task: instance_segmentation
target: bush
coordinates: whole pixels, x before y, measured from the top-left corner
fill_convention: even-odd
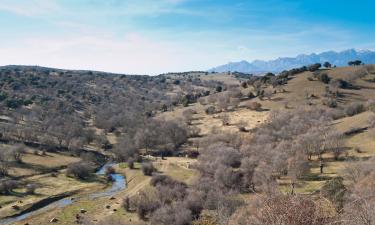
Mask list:
[[[135,158],[134,160],[134,158],[130,158],[127,160],[127,164],[129,168],[130,169],[134,169]]]
[[[245,104],[245,107],[249,109],[259,111],[257,110],[261,109],[262,105],[260,103],[256,102],[249,102]]]
[[[328,84],[330,81],[331,79],[326,73],[322,73],[317,76],[318,80],[326,84]]]
[[[205,109],[205,113],[209,115],[214,114],[217,112],[215,107],[214,106],[210,106]]]
[[[151,224],[180,225],[186,225],[190,224],[193,218],[192,219],[191,211],[185,207],[183,203],[179,202],[174,202],[174,203],[170,205],[166,205],[158,209],[152,214],[151,219]]]
[[[321,64],[320,63],[316,63],[314,64],[313,64],[309,66],[308,67],[307,69],[311,72],[313,72],[319,70],[321,68]]]
[[[130,212],[131,210],[130,198],[129,197],[125,197],[123,200],[123,201],[122,205],[125,210],[125,211]]]
[[[348,116],[353,116],[357,114],[361,113],[365,111],[365,108],[363,104],[361,103],[351,103],[350,105],[346,107],[345,112]]]
[[[151,162],[144,162],[141,167],[143,174],[147,176],[152,176],[153,172],[157,171],[156,170]]]
[[[116,172],[114,168],[112,166],[108,166],[107,168],[106,166],[105,173],[107,175],[114,174]]]
[[[347,81],[342,79],[333,79],[335,80],[331,80],[330,83],[333,87],[334,86],[338,88],[345,89],[353,88],[353,85]]]
[[[11,191],[19,186],[19,182],[18,182],[14,180],[4,180],[0,181],[0,193],[3,194],[9,194]]]
[[[26,193],[29,194],[34,194],[37,187],[37,185],[35,184],[27,184],[26,187]]]
[[[375,113],[375,100],[370,100],[366,102],[366,106],[367,110],[369,110]]]
[[[343,208],[345,199],[346,188],[343,183],[344,179],[341,177],[337,177],[326,182],[321,189],[321,194],[335,204],[336,208],[340,210],[341,209]]]
[[[325,100],[324,98],[322,102],[323,104],[324,105],[325,105],[331,108],[336,108],[337,106],[337,100],[334,98],[325,98]]]
[[[67,170],[66,172],[67,176],[71,176],[75,177],[79,179],[88,179],[86,178],[90,177],[94,170],[92,166],[89,164],[85,162],[76,162],[78,163],[73,163],[69,165],[68,164]]]
[[[154,212],[157,208],[160,208],[160,204],[155,198],[154,200],[154,196],[151,196],[151,194],[143,192],[142,192],[137,196],[136,205],[136,211],[140,219],[144,220],[148,217],[147,216]]]

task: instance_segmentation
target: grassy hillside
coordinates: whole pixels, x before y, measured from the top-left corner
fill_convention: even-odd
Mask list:
[[[25,183],[36,183],[40,185],[35,194],[27,195],[24,185],[0,196],[1,215],[10,215],[18,212],[12,206],[16,204],[22,208],[40,199],[69,191],[76,191],[75,196],[81,196],[109,186],[104,176],[93,176],[88,181],[66,176],[66,169],[73,163],[81,163],[88,159],[82,152],[92,151],[105,157],[117,160],[115,171],[127,177],[127,188],[115,194],[113,198],[105,197],[94,200],[83,198],[71,205],[33,216],[19,223],[43,224],[53,218],[58,218],[57,224],[72,224],[78,215],[86,223],[127,224],[148,223],[158,221],[162,224],[177,224],[178,213],[189,212],[191,217],[179,217],[194,220],[194,224],[237,224],[250,218],[266,216],[254,214],[270,200],[291,205],[306,201],[324,211],[316,220],[336,221],[349,214],[346,209],[356,193],[367,189],[372,178],[369,166],[375,156],[375,132],[374,128],[375,108],[375,66],[362,66],[285,72],[279,75],[268,74],[263,77],[254,77],[240,74],[193,72],[160,75],[156,77],[143,77],[71,71],[55,71],[43,72],[31,70],[16,75],[21,83],[23,76],[50,78],[56,76],[56,88],[48,86],[43,95],[51,96],[48,104],[37,98],[31,103],[14,108],[2,107],[3,152],[13,152],[15,145],[24,144],[26,149],[22,154],[22,163],[11,161],[5,179],[15,178]],[[26,81],[26,88],[16,92],[8,81],[10,76],[2,75],[5,98],[2,103],[6,107],[7,100],[19,97],[26,99],[38,89],[31,88],[33,84]],[[152,162],[158,171],[151,177],[142,172],[142,163]],[[341,185],[345,186],[345,207],[337,208],[338,200],[327,193],[341,196]],[[56,116],[63,114],[67,106],[73,107],[74,117],[64,117],[57,123]],[[54,105],[60,101],[65,107],[55,107],[52,114],[42,104]],[[58,130],[77,135],[69,139],[59,137]],[[348,171],[357,170],[355,179],[362,180],[358,187]],[[130,198],[130,209],[126,211],[122,205],[125,198]],[[68,88],[70,82],[77,86],[64,93],[55,90]],[[70,121],[76,121],[82,125],[77,127],[65,126]],[[38,135],[26,135],[18,130],[28,129]],[[142,203],[145,208],[141,217],[139,209]],[[70,101],[67,95],[75,96],[76,101]],[[16,130],[9,129],[9,124],[15,124]],[[192,206],[199,208],[196,215]],[[87,210],[85,214],[80,213],[81,208]],[[135,162],[134,170],[128,166]],[[155,205],[161,209],[145,207]],[[38,116],[40,112],[45,113],[45,117]],[[18,74],[16,69],[9,74]],[[366,165],[366,170],[359,165]],[[333,184],[338,186],[331,190]]]

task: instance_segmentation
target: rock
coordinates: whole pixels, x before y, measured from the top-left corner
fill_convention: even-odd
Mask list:
[[[86,213],[87,211],[84,209],[80,209],[81,214],[82,213]]]
[[[21,208],[17,205],[13,205],[12,208],[15,210],[19,210]]]
[[[112,200],[116,199],[116,198],[112,196],[111,198],[110,196],[110,200]]]
[[[108,209],[110,209],[112,207],[109,205],[104,206]]]
[[[50,221],[50,223],[54,223],[58,222],[58,219],[56,218],[52,218]]]

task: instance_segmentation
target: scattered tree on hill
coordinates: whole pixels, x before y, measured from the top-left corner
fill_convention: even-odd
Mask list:
[[[331,63],[327,62],[326,62],[322,65],[327,68],[331,68],[332,67]]]
[[[350,66],[358,66],[362,64],[362,61],[360,60],[356,60],[352,61],[349,61],[348,64]]]
[[[316,71],[320,69],[322,65],[320,63],[317,63],[313,64],[307,67],[307,69],[311,72],[312,72]]]

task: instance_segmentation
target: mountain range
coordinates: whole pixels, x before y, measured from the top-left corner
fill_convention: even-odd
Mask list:
[[[349,49],[341,52],[329,51],[323,52],[318,54],[314,53],[308,55],[304,54],[299,55],[295,57],[283,57],[272,60],[267,61],[261,60],[256,60],[249,62],[244,60],[239,62],[231,62],[227,64],[215,67],[207,71],[210,72],[226,72],[230,71],[233,72],[237,72],[259,74],[267,72],[280,72],[284,70],[288,70],[294,68],[305,66],[316,63],[323,63],[329,61],[332,65],[341,66],[346,66],[349,61],[357,60],[361,60],[364,64],[375,64],[375,51],[369,50],[361,50]]]

